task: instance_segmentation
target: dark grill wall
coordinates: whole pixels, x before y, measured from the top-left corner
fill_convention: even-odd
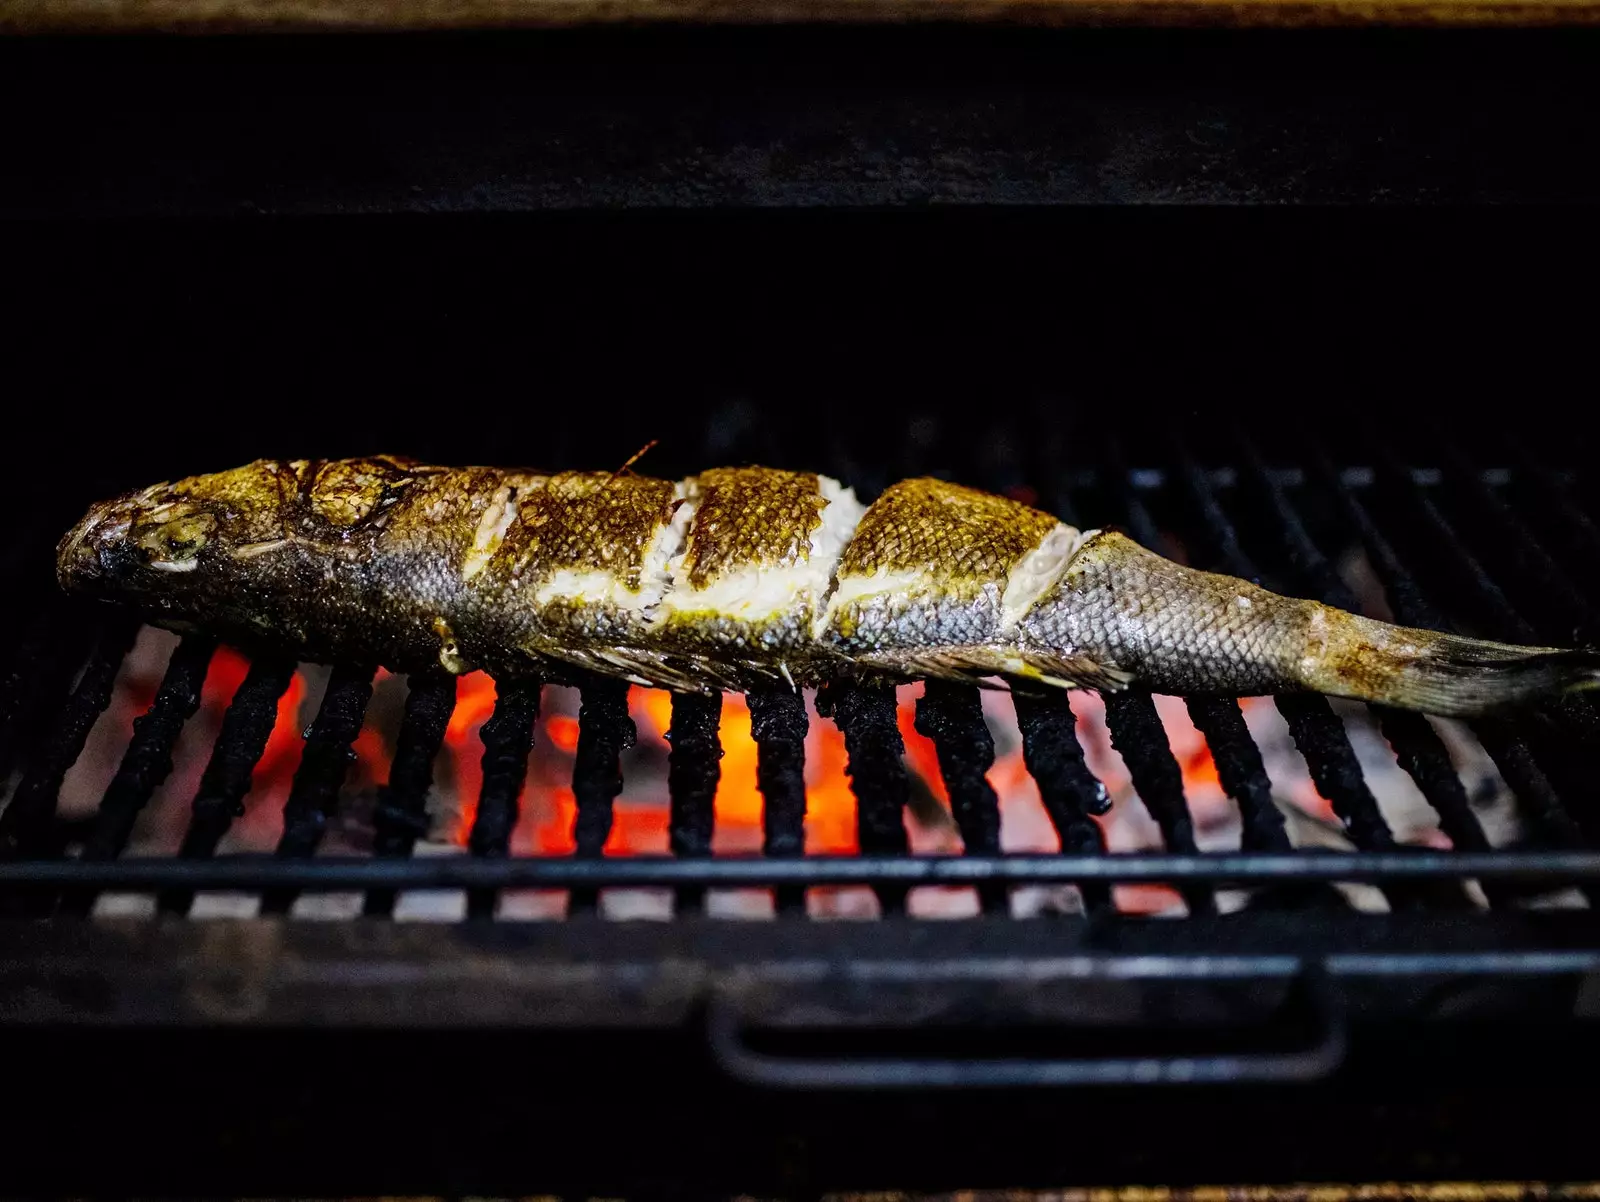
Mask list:
[[[1446,436],[1496,457],[1512,434],[1539,446],[1559,468],[1584,464],[1592,442],[1580,390],[1590,365],[1585,290],[1598,258],[1583,210],[963,209],[891,212],[568,213],[11,225],[9,358],[41,452],[13,458],[10,480],[35,503],[75,510],[90,492],[263,456],[358,454],[382,448],[448,461],[518,459],[535,465],[620,463],[649,439],[660,439],[645,466],[669,475],[733,452],[811,467],[836,457],[870,490],[908,469],[958,468],[955,455],[1001,460],[1051,434],[1071,460],[1077,424],[1128,425],[1130,461],[1163,418],[1186,416],[1188,445],[1203,462],[1232,462],[1235,423],[1273,460],[1296,463],[1314,445],[1344,463],[1367,463],[1378,444],[1431,463]]]
[[[0,194],[0,215],[244,215],[747,206],[971,204],[1593,202],[1600,185],[1587,145],[1597,106],[1587,78],[1597,42],[1594,30],[1393,31],[1047,30],[953,25],[870,29],[622,29],[514,35],[11,42],[0,50],[0,103],[31,112],[7,148],[19,174]]]

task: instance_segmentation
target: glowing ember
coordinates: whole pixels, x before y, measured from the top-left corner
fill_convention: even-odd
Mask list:
[[[570,774],[579,736],[577,691],[549,686],[544,692],[513,849],[516,854],[570,855],[575,811]],[[671,701],[665,692],[635,688],[629,698],[639,742],[623,759],[624,792],[616,800],[608,855],[662,854],[668,851],[667,771]],[[139,818],[129,854],[172,854],[182,840],[192,800],[227,706],[249,669],[244,656],[222,649],[211,664],[200,709],[176,748],[174,771]],[[309,667],[296,674],[278,706],[277,719],[244,808],[219,850],[271,851],[282,830],[282,813],[327,671]],[[81,819],[93,813],[125,749],[133,720],[149,706],[175,641],[172,636],[146,629],[126,664],[112,703],[62,786],[62,816]],[[436,770],[433,839],[418,854],[461,849],[470,831],[482,779],[480,727],[494,712],[495,685],[482,673],[462,677]],[[361,852],[370,847],[370,808],[393,754],[404,698],[404,681],[380,672],[366,726],[356,743],[339,816],[323,845],[326,852]],[[762,844],[763,800],[756,784],[757,751],[744,698],[732,694],[724,698],[721,734],[724,755],[715,803],[714,853],[757,854]],[[1339,846],[1342,836],[1327,801],[1318,795],[1274,705],[1265,700],[1246,700],[1242,709],[1288,819],[1293,842]],[[856,803],[849,786],[843,737],[834,723],[813,717],[806,743],[806,850],[818,854],[856,853]],[[999,798],[1005,851],[1055,851],[1060,845],[1025,767],[1009,698],[1003,692],[985,692],[984,711],[996,741],[996,759],[988,777]],[[1098,822],[1111,851],[1159,850],[1160,832],[1132,788],[1126,766],[1111,745],[1098,697],[1078,692],[1072,700],[1088,765],[1107,788],[1113,806]],[[1223,794],[1209,750],[1178,699],[1156,700],[1182,778],[1201,849],[1238,847],[1237,807]],[[1373,791],[1401,842],[1446,846],[1433,816],[1361,707],[1338,706]],[[918,685],[899,692],[899,720],[914,797],[905,821],[913,850],[940,854],[961,851],[932,743],[913,728]],[[1472,792],[1500,800],[1479,810],[1497,845],[1516,836],[1515,809],[1480,748],[1450,722],[1437,725]],[[875,912],[868,891],[812,890],[812,913],[849,916]],[[911,905],[918,914],[971,914],[976,904],[971,890],[917,891]],[[1139,886],[1116,891],[1124,910],[1153,913],[1181,907],[1171,889]],[[1071,890],[1017,890],[1018,910],[1072,904]],[[556,899],[540,913],[561,913]]]

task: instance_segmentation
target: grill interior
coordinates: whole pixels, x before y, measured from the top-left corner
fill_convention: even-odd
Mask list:
[[[984,880],[984,909],[1006,910],[1004,884],[1089,872],[1113,880],[1117,868],[988,862],[1000,849],[996,795],[983,776],[995,757],[976,687],[934,685],[916,703],[916,730],[932,738],[970,865],[897,868],[885,858],[906,854],[907,777],[892,688],[839,682],[825,688],[812,705],[843,731],[856,798],[861,864],[706,862],[713,834],[719,707],[699,697],[674,697],[670,733],[671,851],[686,865],[607,865],[602,855],[621,782],[619,756],[635,739],[623,683],[583,681],[574,761],[575,857],[597,864],[391,865],[369,872],[343,859],[305,870],[333,816],[373,687],[372,672],[335,664],[305,738],[273,863],[241,859],[208,866],[244,801],[295,666],[257,658],[231,700],[194,800],[178,863],[116,862],[171,762],[185,719],[196,710],[215,642],[197,634],[181,639],[94,815],[71,822],[56,816],[56,794],[110,697],[140,624],[122,611],[67,616],[53,598],[15,651],[17,666],[8,679],[6,755],[21,768],[0,825],[9,852],[5,883],[40,886],[39,905],[86,913],[93,893],[51,899],[48,887],[68,878],[35,862],[75,859],[69,878],[89,886],[277,886],[262,898],[263,913],[287,913],[296,888],[386,885],[366,898],[366,914],[390,913],[396,885],[473,883],[468,916],[493,917],[495,885],[573,885],[572,910],[594,908],[593,888],[613,884],[783,883],[781,913],[797,908],[796,885],[870,881],[885,914],[905,909],[904,886],[918,880]],[[1127,466],[1119,441],[1093,433],[1074,444],[1106,466],[1097,470],[1007,462],[955,467],[965,479],[1042,497],[1069,522],[1086,512],[1109,513],[1149,547],[1357,611],[1363,604],[1329,556],[1354,552],[1382,584],[1391,617],[1412,624],[1551,646],[1590,640],[1594,614],[1580,578],[1600,538],[1573,480],[1514,450],[1514,466],[1485,467],[1451,446],[1438,467],[1413,467],[1379,447],[1376,464],[1340,467],[1320,453],[1307,465],[1271,466],[1239,432],[1240,465],[1205,468],[1184,449],[1180,427],[1163,467]],[[1572,695],[1533,713],[1467,725],[1518,800],[1518,849],[1575,851],[1584,847],[1587,753],[1597,722],[1588,698]],[[1087,769],[1066,697],[1023,698],[1014,708],[1028,764],[1063,850],[1089,856],[1104,849],[1089,819],[1109,809],[1108,791]],[[387,786],[373,816],[374,858],[404,860],[428,828],[427,793],[455,701],[455,682],[443,674],[411,680]],[[1326,698],[1287,695],[1273,701],[1356,852],[1391,853],[1399,846],[1367,785],[1341,718]],[[483,780],[466,845],[475,857],[503,862],[510,850],[543,681],[497,681],[494,713],[482,730]],[[1105,698],[1105,724],[1170,854],[1191,858],[1197,851],[1179,767],[1151,698],[1133,691]],[[1241,816],[1240,853],[1286,853],[1292,846],[1238,701],[1195,697],[1186,705]],[[805,706],[795,693],[751,698],[768,858],[789,859],[803,851]],[[1491,845],[1434,723],[1381,707],[1373,717],[1456,853],[1483,855]],[[1215,912],[1210,876],[1334,878],[1334,867],[1228,858],[1226,870],[1206,871],[1202,861],[1174,859],[1190,913]],[[1412,864],[1383,861],[1399,881],[1390,902],[1444,904],[1445,893],[1419,883],[1434,874],[1459,875],[1455,856],[1419,855]],[[1503,861],[1545,890],[1589,862],[1571,857]],[[1509,867],[1477,857],[1467,862],[1491,878],[1488,901],[1515,902]],[[161,909],[186,914],[192,895],[164,895]],[[1100,885],[1085,891],[1090,908],[1109,903]],[[912,427],[937,424],[911,413]]]
[[[67,473],[41,458],[15,480],[0,718],[4,1037],[118,1078],[88,1102],[48,1080],[16,1171],[51,1173],[46,1116],[85,1106],[125,1170],[156,1187],[206,1188],[231,1177],[160,1157],[159,1119],[137,1113],[141,1086],[198,1134],[228,1140],[253,1188],[606,1189],[805,1190],[828,1187],[1439,1175],[1584,1176],[1583,1141],[1571,1138],[1600,946],[1592,915],[1596,710],[1587,696],[1467,727],[1308,697],[1188,700],[1237,833],[1206,848],[1165,706],[1139,691],[1104,699],[1103,725],[1159,846],[1107,854],[1104,787],[1077,696],[985,703],[975,688],[911,690],[913,732],[929,740],[962,855],[910,855],[914,787],[894,691],[841,684],[810,700],[779,692],[747,699],[762,796],[761,855],[714,855],[717,705],[673,698],[663,856],[605,856],[637,715],[623,686],[582,683],[571,757],[572,854],[530,855],[513,839],[540,786],[541,681],[497,681],[461,855],[415,855],[438,830],[427,806],[457,691],[445,676],[409,680],[380,790],[363,803],[345,787],[375,688],[369,673],[334,664],[303,734],[272,855],[228,851],[296,665],[251,661],[209,747],[182,741],[218,650],[198,635],[177,641],[95,807],[64,815],[57,798],[115,696],[138,623],[61,599],[49,574],[50,545],[86,502],[113,489],[261,455],[397,451],[448,460],[605,464],[659,437],[643,467],[661,475],[743,460],[829,471],[869,497],[897,477],[928,472],[1029,498],[1080,526],[1113,525],[1184,561],[1402,622],[1521,642],[1594,642],[1600,536],[1586,439],[1535,386],[1576,352],[1530,356],[1537,316],[1475,307],[1526,270],[1526,230],[1480,219],[1470,265],[1455,254],[1462,225],[1322,215],[1288,230],[1266,219],[1085,219],[1069,229],[1022,213],[978,218],[456,223],[42,230],[22,269],[44,312],[81,294],[79,337],[37,317],[23,352],[72,406],[43,420],[81,428]],[[806,730],[830,723],[843,735],[858,856],[805,854]],[[1003,855],[995,731],[1020,747],[1056,847]],[[1260,726],[1283,731],[1341,835],[1341,851],[1308,849]],[[205,761],[168,855],[137,854],[175,760]],[[1381,806],[1371,747],[1425,809],[1410,828]],[[971,920],[935,922],[914,898],[935,885],[970,899]],[[870,891],[866,922],[824,922],[826,890]],[[618,892],[643,888],[669,922],[615,922]],[[530,889],[556,896],[560,922],[521,922],[508,901]],[[456,899],[446,922],[401,921],[421,891]],[[364,920],[313,921],[313,895],[345,894]],[[727,890],[760,891],[762,922],[722,918]],[[1167,918],[1140,916],[1123,886],[1163,885]],[[1041,312],[1021,285],[1061,281],[1076,293]],[[216,892],[248,895],[239,919],[198,917]],[[319,1161],[318,1109],[333,1106],[341,1149]],[[1196,1098],[1248,1083],[1225,1118]],[[137,376],[166,385],[158,401],[119,399]],[[1036,1086],[1109,1086],[1042,1106]],[[1040,919],[1021,900],[1042,885],[1062,902]],[[530,1166],[515,1133],[543,1123]],[[1532,1075],[1546,1082],[1530,1103],[1507,1100]],[[1290,278],[1275,261],[1288,248],[1307,272]],[[432,1141],[396,1140],[405,1124],[425,1124]],[[635,1155],[606,1154],[623,1127]]]

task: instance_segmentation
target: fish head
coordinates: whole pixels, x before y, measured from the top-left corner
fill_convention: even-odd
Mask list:
[[[63,538],[57,549],[57,578],[66,591],[134,603],[160,598],[163,610],[182,610],[184,599],[202,597],[238,579],[239,553],[283,539],[286,490],[294,488],[292,465],[260,460],[243,468],[157,484],[94,504]]]

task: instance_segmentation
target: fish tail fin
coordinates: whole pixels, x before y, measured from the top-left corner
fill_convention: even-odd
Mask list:
[[[1574,690],[1600,688],[1600,650],[1586,648],[1569,649],[1516,645],[1401,627],[1326,608],[1322,611],[1339,630],[1322,654],[1305,657],[1305,686],[1324,692],[1451,717],[1472,717],[1532,702]]]
[[[1578,689],[1600,687],[1600,650],[1520,646],[1392,625],[1313,601],[1280,596],[1241,579],[1194,570],[1156,555],[1120,533],[1104,530],[1087,539],[1073,556],[1055,590],[1023,617],[1022,633],[1033,646],[1060,649],[1122,673],[1155,693],[1261,695],[1305,690],[1454,717],[1475,716]]]

